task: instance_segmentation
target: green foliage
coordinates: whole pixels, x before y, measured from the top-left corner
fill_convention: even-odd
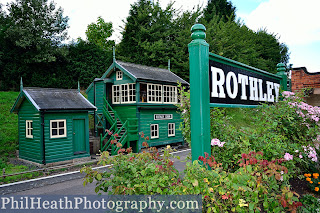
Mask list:
[[[271,105],[263,105],[255,109],[239,109],[235,110],[218,108],[211,109],[211,143],[212,147],[211,150],[217,161],[222,163],[222,167],[227,170],[232,171],[238,170],[237,160],[242,153],[258,150],[263,152],[265,159],[269,160],[284,159],[286,154],[292,156],[292,160],[286,159],[285,164],[290,172],[290,176],[293,177],[294,172],[301,173],[307,171],[311,171],[315,172],[319,171],[319,166],[317,157],[319,153],[320,132],[319,123],[320,111],[318,107],[313,107],[305,103],[297,96],[288,96],[289,92],[284,92],[283,100]],[[184,122],[180,127],[184,136],[186,141],[190,144],[190,111],[189,92],[183,91],[181,99],[181,104],[177,105]],[[245,123],[243,126],[235,123]],[[233,115],[236,111],[239,115]],[[245,120],[240,122],[239,119]],[[183,90],[180,87],[179,91]]]
[[[302,197],[300,200],[301,201],[303,205],[299,210],[298,212],[301,213],[310,213],[319,212],[320,208],[320,203],[319,199],[311,195],[308,194],[303,196]]]
[[[27,179],[31,179],[39,176],[42,174],[39,172],[32,172],[28,173],[11,176],[1,177],[0,180],[0,184],[5,183],[10,183],[19,181]],[[2,169],[5,168],[5,173],[8,174],[12,174],[24,172],[29,170],[30,169],[26,166],[22,165],[15,165],[8,163],[3,162],[1,165],[1,158],[0,160],[0,165],[1,171],[2,173]],[[4,167],[1,167],[2,166]]]
[[[18,92],[0,92],[0,121],[1,119],[0,126],[0,156],[6,158],[12,156],[18,148],[18,117],[16,114],[10,113],[10,110],[19,94]]]
[[[291,191],[287,183],[288,181],[287,168],[277,161],[268,161],[263,158],[262,153],[253,153],[243,154],[241,159],[238,161],[240,166],[235,172],[226,172],[221,166],[221,164],[216,162],[213,156],[207,156],[198,159],[203,162],[195,161],[192,163],[187,162],[183,179],[179,174],[170,158],[170,152],[172,149],[168,146],[161,157],[155,148],[149,148],[145,141],[142,145],[147,147],[148,149],[142,153],[134,154],[127,150],[128,154],[124,155],[121,151],[118,156],[110,157],[108,152],[103,152],[100,159],[100,164],[112,164],[109,170],[104,172],[94,171],[89,167],[83,167],[80,171],[86,173],[84,184],[91,183],[95,180],[97,185],[94,191],[99,194],[105,193],[114,194],[168,194],[172,195],[195,194],[201,194],[203,198],[203,207],[205,211],[212,212],[253,212],[268,211],[280,212],[286,210],[294,212],[301,204],[298,199],[298,195]],[[209,165],[211,169],[205,168]]]
[[[103,50],[108,51],[110,52],[115,44],[114,41],[108,39],[112,34],[113,33],[112,24],[111,22],[105,22],[103,18],[100,15],[97,20],[97,23],[92,23],[87,26],[86,35],[89,42],[94,44],[102,48]]]
[[[118,156],[111,157],[108,152],[103,152],[100,158],[99,164],[105,165],[106,164],[112,164],[112,168],[107,172],[101,173],[94,171],[89,167],[85,167],[81,169],[81,172],[85,172],[86,174],[84,185],[89,182],[91,183],[93,180],[97,180],[96,194],[100,191],[107,192],[110,194],[174,194],[170,186],[179,183],[179,173],[173,166],[173,161],[169,158],[171,157],[170,153],[172,150],[169,145],[161,157],[155,148],[149,148],[146,142],[144,145],[148,148],[146,151],[137,154],[131,153],[130,149],[125,150],[130,153],[124,155],[122,151]],[[110,191],[107,190],[111,187]]]
[[[68,85],[69,89],[79,81],[81,86],[85,88],[92,82],[95,77],[101,77],[112,61],[112,53],[104,50],[95,44],[84,41],[82,39],[78,39],[77,43],[70,44],[68,48],[68,52],[69,52],[66,63],[66,70],[69,72],[64,72],[65,77],[60,79],[62,88]],[[76,88],[75,86],[72,88]]]
[[[167,62],[170,58],[172,67],[171,70],[187,81],[189,78],[188,50],[187,45],[190,41],[190,29],[192,25],[198,22],[203,23],[207,29],[207,36],[206,40],[210,45],[211,52],[267,71],[272,73],[276,73],[276,65],[280,62],[287,64],[289,58],[288,47],[284,44],[279,42],[276,35],[268,33],[267,30],[252,31],[240,21],[235,21],[235,9],[230,2],[225,0],[213,1],[209,1],[208,5],[204,10],[198,9],[192,12],[188,11],[180,12],[173,9],[170,3],[165,9],[161,9],[158,2],[152,3],[146,0],[140,0],[132,5],[123,30],[123,38],[117,48],[119,54],[123,60],[146,65],[160,67],[167,67]]]
[[[0,8],[3,15],[1,19],[0,28],[0,53],[2,52],[0,72],[0,90],[18,89],[18,79],[22,77],[26,78],[25,83],[29,85],[39,76],[43,76],[47,71],[46,67],[50,67],[51,63],[58,60],[59,56],[64,54],[63,48],[57,48],[66,37],[66,33],[68,18],[63,16],[63,9],[57,8],[55,4],[46,0],[16,0],[18,1],[8,3],[6,8],[8,12],[3,8]]]
[[[207,5],[204,9],[203,13],[203,17],[206,22],[210,22],[213,18],[213,17],[217,17],[221,20],[225,22],[226,22],[229,20],[234,21],[235,19],[235,14],[236,8],[233,6],[231,1],[225,0],[208,0],[208,4]]]

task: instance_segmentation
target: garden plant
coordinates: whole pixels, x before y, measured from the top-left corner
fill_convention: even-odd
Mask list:
[[[143,145],[146,149],[141,153],[132,153],[130,149],[120,149],[118,156],[109,156],[109,152],[102,152],[99,164],[112,164],[112,168],[102,173],[93,170],[89,167],[85,167],[80,170],[86,173],[84,185],[89,182],[97,181],[96,193],[123,194],[167,194],[172,195],[195,194],[202,194],[204,212],[317,212],[319,208],[318,200],[311,195],[300,195],[292,190],[289,180],[293,178],[307,179],[313,192],[317,193],[319,189],[318,161],[320,133],[319,128],[320,109],[306,104],[303,99],[291,92],[283,92],[280,101],[272,105],[263,105],[250,111],[239,109],[247,115],[254,125],[235,126],[232,121],[232,117],[228,116],[226,109],[211,109],[211,153],[207,153],[192,163],[188,162],[182,176],[175,168],[173,158],[170,153],[172,149],[169,145],[161,156],[155,147],[148,147],[148,138],[142,132],[141,137],[145,138]],[[182,96],[178,105],[183,121],[181,128],[187,142],[190,142],[190,105],[188,92],[180,88]]]

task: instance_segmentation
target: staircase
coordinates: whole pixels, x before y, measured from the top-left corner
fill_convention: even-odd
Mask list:
[[[128,134],[127,133],[127,121],[123,122],[121,120],[117,113],[111,106],[108,102],[104,96],[103,116],[104,114],[104,116],[111,126],[109,130],[105,130],[107,131],[103,134],[100,134],[100,143],[101,151],[108,151],[112,154],[110,155],[114,155],[118,154],[118,150],[126,145],[127,141]],[[116,146],[119,142],[122,146],[120,147]]]

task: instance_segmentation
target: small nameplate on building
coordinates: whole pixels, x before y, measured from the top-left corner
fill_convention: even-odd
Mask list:
[[[173,115],[171,114],[154,114],[154,120],[166,120],[173,119]]]

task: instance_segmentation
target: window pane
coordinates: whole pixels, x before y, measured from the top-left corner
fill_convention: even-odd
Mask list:
[[[29,121],[30,127],[31,128],[33,128],[33,125],[32,124],[34,123],[30,122]]]
[[[57,129],[52,129],[52,136],[56,136],[57,134]]]
[[[52,128],[57,128],[57,122],[52,122]]]
[[[64,122],[62,121],[60,122],[59,123],[59,127],[64,127]]]
[[[59,129],[59,135],[64,135],[64,129]]]

